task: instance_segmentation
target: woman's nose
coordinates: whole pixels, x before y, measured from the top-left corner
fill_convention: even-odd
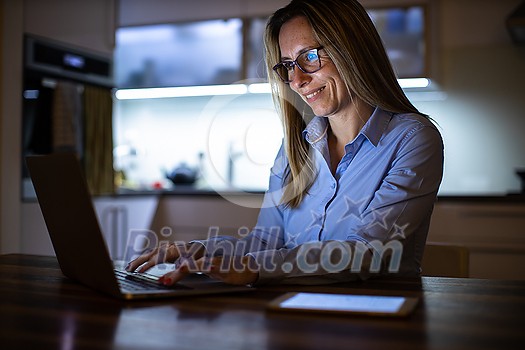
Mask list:
[[[291,80],[290,84],[294,90],[297,90],[307,84],[311,79],[311,75],[303,72],[301,69],[296,66],[294,66],[293,74],[291,76],[292,82]]]

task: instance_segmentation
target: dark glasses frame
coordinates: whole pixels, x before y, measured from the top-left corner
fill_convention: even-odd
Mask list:
[[[295,60],[288,60],[282,61],[277,64],[272,68],[279,77],[284,83],[288,84],[294,79],[290,79],[290,72],[293,72],[295,66],[297,66],[302,72],[307,74],[311,74],[316,72],[322,68],[321,57],[319,51],[323,49],[323,46],[320,47],[308,49],[303,52],[299,54]],[[315,52],[318,58],[319,66],[312,69],[307,69],[301,66],[299,62],[304,56],[309,54]],[[285,76],[278,71],[284,68],[286,76]]]

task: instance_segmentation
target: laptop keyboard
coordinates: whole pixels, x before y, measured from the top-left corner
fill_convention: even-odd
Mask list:
[[[121,289],[128,291],[148,291],[161,290],[192,289],[192,288],[178,284],[171,286],[166,286],[161,284],[156,281],[142,275],[129,273],[121,270],[115,270],[115,275],[117,278],[118,283]]]

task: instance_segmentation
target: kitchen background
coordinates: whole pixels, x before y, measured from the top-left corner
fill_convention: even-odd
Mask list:
[[[238,18],[119,28],[117,32],[114,64],[116,85],[120,88],[137,88],[166,87],[164,91],[177,90],[174,86],[208,87],[211,83],[220,96],[185,96],[154,98],[143,96],[126,97],[133,93],[146,95],[152,90],[120,90],[116,92],[114,116],[115,166],[123,178],[121,188],[142,190],[154,188],[173,188],[165,176],[185,170],[198,173],[196,189],[262,191],[266,189],[270,167],[281,143],[282,129],[265,82],[264,51],[262,40],[266,17]],[[429,53],[425,44],[425,12],[423,6],[410,6],[405,8],[397,7],[369,11],[387,46],[389,55],[400,77],[405,78],[427,77],[426,60]],[[233,88],[246,89],[243,94],[227,92]],[[433,94],[442,100],[445,94]],[[218,84],[233,84],[221,88]]]
[[[436,48],[433,21],[439,15],[430,5],[425,18],[421,6],[395,7],[390,12],[371,10],[372,17],[388,45],[393,43],[388,36],[400,38],[409,44],[389,48],[389,54],[401,77],[430,77],[434,83],[423,89],[405,89],[412,102],[436,121],[443,135],[446,149],[445,172],[440,195],[501,195],[520,192],[520,180],[515,171],[525,167],[522,136],[525,123],[519,103],[523,94],[522,84],[524,76],[523,50],[508,43],[504,19],[519,1],[509,1],[489,11],[490,1],[477,2],[476,9],[468,7],[473,1],[441,1],[448,19],[441,27],[441,47]],[[141,189],[157,186],[170,187],[163,174],[184,165],[192,168],[202,168],[204,179],[196,186],[218,189],[265,190],[268,172],[283,135],[269,94],[260,93],[222,97],[179,97],[152,99],[115,100],[114,120],[116,168],[125,170],[127,187]],[[255,18],[248,22],[237,19],[184,23],[173,25],[127,26],[117,29],[115,59],[117,85],[126,88],[132,87],[202,85],[238,82],[242,77],[263,78],[261,37],[264,20]],[[242,60],[242,47],[252,55],[248,62]],[[209,111],[212,103],[222,103],[218,111]],[[213,123],[209,124],[211,113],[217,113]],[[246,34],[248,42],[243,44],[241,32]],[[486,24],[481,29],[478,20]],[[441,58],[435,68],[437,56]],[[246,72],[240,72],[244,64]],[[476,24],[470,23],[476,17]]]
[[[425,76],[434,82],[426,88],[406,89],[408,96],[418,107],[436,120],[445,139],[445,177],[434,212],[429,234],[429,241],[465,245],[470,251],[470,276],[486,278],[524,278],[525,254],[525,208],[516,169],[525,167],[525,128],[523,86],[525,79],[525,47],[512,41],[506,26],[507,19],[523,0],[362,0],[366,7],[410,7],[423,4],[428,10],[425,17]],[[113,256],[120,257],[130,230],[171,227],[174,238],[189,239],[202,236],[210,226],[219,226],[222,232],[235,233],[239,227],[250,227],[255,221],[260,194],[246,192],[253,189],[258,191],[266,186],[266,175],[280,141],[279,125],[269,96],[260,85],[244,85],[244,79],[259,77],[257,58],[243,55],[240,73],[230,69],[214,75],[220,77],[219,83],[239,89],[235,95],[220,95],[215,92],[198,96],[149,99],[129,99],[128,93],[144,93],[139,87],[147,87],[152,74],[135,74],[132,79],[122,80],[118,95],[113,95],[113,154],[117,169],[125,170],[120,179],[131,192],[93,196],[96,210]],[[200,0],[196,1],[174,0],[0,0],[0,53],[1,57],[0,88],[0,251],[50,255],[54,254],[37,201],[22,199],[23,169],[22,165],[24,37],[28,35],[62,43],[115,60],[121,47],[116,41],[121,29],[136,29],[143,26],[170,24],[180,25],[219,19],[238,31],[236,20],[263,18],[289,0]],[[184,162],[190,167],[202,164],[206,179],[197,182],[198,190],[182,186],[183,190],[149,191],[153,187],[170,185],[164,178],[164,170],[173,170]],[[211,186],[235,191],[234,196],[225,198],[206,190]],[[212,53],[217,60],[229,51],[238,57],[238,51],[217,49]],[[169,55],[174,59],[187,51],[182,49]],[[191,62],[208,55],[189,56]],[[206,80],[195,84],[207,86]],[[206,71],[201,60],[200,71]]]

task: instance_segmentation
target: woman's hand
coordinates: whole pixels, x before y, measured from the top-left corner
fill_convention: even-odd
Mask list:
[[[197,260],[189,259],[183,259],[178,267],[173,271],[166,274],[159,279],[160,283],[170,286],[181,280],[189,274],[197,272],[201,272],[213,278],[228,284],[241,285],[248,285],[256,282],[259,275],[258,270],[258,266],[253,257],[248,255],[240,257],[236,256],[230,257],[231,256],[203,257]]]
[[[126,267],[126,271],[134,271],[142,273],[155,266],[162,263],[172,263],[181,257],[186,258],[194,257],[195,258],[199,258],[203,256],[204,248],[201,244],[182,244],[168,243],[164,242],[156,248],[143,254],[129,263]]]

